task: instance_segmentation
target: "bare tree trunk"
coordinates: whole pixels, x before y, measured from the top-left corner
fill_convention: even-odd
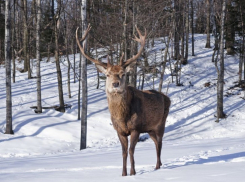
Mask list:
[[[54,18],[54,0],[51,0],[51,17]]]
[[[71,64],[69,59],[68,44],[68,30],[65,16],[65,12],[64,14],[65,24],[64,30],[65,28],[64,32],[65,30],[65,38],[66,54],[68,67],[67,70],[67,79],[68,93],[68,97],[71,98],[71,94],[70,81],[70,72]]]
[[[23,44],[24,48],[23,50],[24,54],[24,71],[27,72],[28,70],[28,79],[32,78],[31,77],[30,62],[30,57],[28,48],[29,46],[29,40],[28,23],[27,6],[27,0],[22,0],[23,12],[23,16],[24,32],[24,43],[23,41],[24,45]]]
[[[186,40],[184,40],[185,38],[184,25],[183,28],[181,35],[181,62],[182,64],[186,64],[185,57],[184,58],[185,45],[184,41]]]
[[[86,149],[87,143],[87,61],[85,57],[83,55],[82,58],[82,102],[81,121],[81,137],[80,150],[85,149]],[[87,27],[87,15],[86,17],[87,0],[82,0],[81,9],[82,28],[84,34]],[[85,38],[84,47],[85,52],[87,48],[87,41]]]
[[[194,13],[193,0],[189,1],[191,2],[191,25],[192,39],[192,56],[195,56],[194,49]]]
[[[27,10],[26,5],[27,7],[26,3],[27,5],[26,1],[28,0],[21,0],[23,9],[22,11],[23,21],[24,32],[23,33],[23,45],[24,61],[24,72],[27,72],[28,71],[28,67],[27,52],[27,40],[28,36],[27,38],[28,34],[27,36],[28,32],[27,27],[27,22],[26,17],[27,19],[26,15],[27,17],[26,12],[27,11],[26,8]]]
[[[73,43],[74,47],[74,51],[73,53],[74,57],[73,62],[74,67],[73,65],[74,70],[73,68],[73,72],[74,78],[73,76],[74,82],[75,84],[76,82],[76,78],[75,80],[76,76],[75,77],[76,73],[76,64],[75,55],[77,52],[77,45],[75,39],[74,40],[74,45]],[[78,23],[77,16],[77,11],[75,11],[75,27],[77,27],[77,21]],[[76,0],[75,5],[75,9],[77,9],[77,0]]]
[[[159,90],[157,91],[161,92],[163,83],[164,74],[166,66],[167,60],[168,51],[170,39],[170,35],[169,34],[167,41],[164,55],[164,59],[162,63],[162,69],[160,79],[159,86]]]
[[[81,99],[81,82],[82,78],[81,78],[82,76],[82,72],[81,74],[82,70],[82,67],[81,69],[82,65],[82,56],[80,53],[79,63],[78,68],[79,66],[78,79],[78,120],[82,119],[81,118],[81,111],[80,113],[81,107],[81,103],[80,105]]]
[[[6,0],[5,3],[5,61],[6,79],[6,127],[5,134],[14,134],[13,130],[12,129],[12,102],[11,83],[11,42],[11,38],[10,32],[11,34],[11,17],[10,0]]]
[[[214,53],[219,49],[219,42],[220,36],[218,32],[219,32],[218,26],[217,23],[216,17],[214,13],[214,11],[211,17],[212,22],[213,26],[213,28],[212,33],[213,31],[215,41],[214,46]],[[213,11],[217,8],[215,8],[216,6],[216,2],[215,4],[212,0],[211,2],[212,2]],[[214,63],[214,54],[213,56],[212,60]]]
[[[76,54],[76,47],[74,43],[74,40],[72,45],[73,45],[72,51],[73,57],[73,82],[76,83],[76,78],[75,80],[76,76],[75,77],[76,74],[76,70],[75,72],[76,66],[76,60],[75,62]]]
[[[174,35],[174,58],[175,60],[179,60],[180,58],[179,46],[180,34],[180,13],[179,0],[174,0],[174,9],[175,13],[174,20],[175,25],[174,28],[175,26]]]
[[[128,0],[125,0],[124,11],[124,17],[125,15],[123,25],[124,28],[123,30],[123,34],[124,44],[123,42],[124,47],[124,51],[125,61],[126,61],[128,56],[127,53],[128,53],[127,48],[127,14]]]
[[[97,68],[97,84],[96,89],[99,89],[100,82],[99,71]],[[96,58],[98,61],[98,55],[97,46],[95,48],[96,54]]]
[[[243,22],[244,18],[244,14],[243,16],[244,11],[242,7],[241,0],[239,0],[239,6],[241,21],[241,25],[242,31],[241,29],[242,35],[242,42],[240,55],[239,66],[239,83],[241,87],[242,79],[242,70],[244,69],[244,78],[243,78],[245,81],[245,36],[244,21]],[[243,67],[244,64],[244,68]]]
[[[15,38],[15,26],[12,26],[12,58],[13,68],[12,79],[14,84],[15,82],[16,68],[15,59],[14,50],[15,48],[14,44],[15,46],[14,42]],[[15,12],[16,8],[15,7],[16,3],[15,0],[13,0],[13,22],[15,25]]]
[[[206,14],[207,18],[206,21],[207,19],[207,25],[206,29],[207,33],[206,45],[205,48],[211,48],[210,43],[210,15],[211,13],[210,0],[206,0],[207,10],[207,16]]]
[[[185,40],[186,38],[185,53],[185,60],[188,61],[188,56],[189,46],[188,42],[189,44],[189,0],[187,1],[186,14],[186,36]]]
[[[40,65],[41,60],[40,51],[40,31],[41,15],[41,0],[37,0],[36,4],[37,12],[37,16],[36,33],[36,51],[37,67],[37,108],[36,113],[42,113],[42,109],[41,96],[41,82]]]
[[[231,15],[233,14],[232,11],[233,11],[232,8],[233,8],[232,5],[233,2],[230,0],[228,0],[227,4],[229,5],[227,10],[226,27],[226,35],[225,40],[226,38],[225,45],[226,48],[227,52],[226,50],[227,55],[234,55],[235,53],[234,47],[235,39],[235,35],[234,22],[233,18],[235,18]]]
[[[68,71],[67,75],[68,75],[67,81],[68,83],[68,97],[71,98],[71,94],[70,81],[70,73],[71,63],[70,62],[68,52],[67,54],[68,68],[67,72]]]
[[[217,118],[216,122],[219,122],[219,119],[225,117],[225,115],[223,111],[223,98],[224,80],[224,28],[225,22],[226,4],[226,0],[223,0],[222,10],[221,27],[221,31],[220,48],[220,53],[219,70],[217,67],[218,72],[217,89]]]
[[[129,76],[129,85],[135,87],[136,89],[137,73],[137,64],[133,67],[133,71]],[[133,0],[133,8],[132,6],[133,12],[133,30],[132,35],[136,34],[135,33],[135,26],[137,25],[136,16],[137,10],[135,9],[138,9],[134,6],[136,6],[135,4],[135,0]],[[131,48],[130,55],[131,53],[130,57],[131,57],[136,54],[137,54],[137,51],[138,47],[137,43],[134,43],[136,42],[132,40],[131,43]]]
[[[183,4],[181,4],[183,7],[182,11],[180,11],[180,16],[183,16],[180,19],[180,26],[182,27],[181,30],[181,64],[185,64],[183,65],[187,64],[187,61],[185,59],[185,35],[186,32],[185,27],[185,17],[186,19],[185,14],[186,6]]]
[[[57,74],[58,86],[59,100],[60,106],[59,111],[61,112],[65,112],[64,102],[63,93],[62,79],[62,75],[60,66],[59,53],[59,46],[58,39],[60,18],[61,4],[61,0],[59,0],[57,1],[58,5],[58,9],[55,17],[54,29],[55,37],[55,56],[56,64]]]

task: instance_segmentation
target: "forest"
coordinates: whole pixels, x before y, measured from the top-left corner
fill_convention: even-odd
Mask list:
[[[81,56],[79,62],[69,59],[69,55],[80,53],[75,36],[76,29],[80,26],[79,37],[85,31],[88,24],[92,27],[86,42],[86,50],[87,54],[99,60],[109,57],[114,64],[118,63],[121,57],[126,60],[136,54],[139,46],[133,39],[136,33],[136,26],[143,32],[147,32],[147,42],[140,58],[134,66],[131,73],[127,76],[128,84],[139,89],[144,89],[145,75],[150,73],[154,83],[154,78],[159,79],[158,91],[162,91],[165,70],[169,67],[171,71],[172,82],[179,86],[183,86],[181,79],[181,67],[188,64],[188,55],[195,56],[195,34],[207,34],[205,48],[213,48],[212,60],[206,60],[213,62],[217,71],[217,120],[227,117],[223,110],[225,59],[225,55],[239,56],[239,64],[237,72],[237,82],[233,85],[245,89],[245,14],[244,16],[245,2],[241,0],[151,0],[68,0],[35,0],[31,1],[25,0],[0,0],[0,64],[5,65],[6,73],[6,134],[13,134],[12,126],[11,99],[11,83],[15,84],[17,71],[28,75],[28,79],[37,79],[37,100],[36,113],[42,113],[40,64],[45,61],[49,62],[51,57],[55,57],[59,96],[59,105],[54,108],[61,112],[65,112],[66,106],[63,96],[62,73],[60,67],[62,56],[67,58],[68,88],[72,82],[79,82],[78,107],[80,111],[80,100],[82,100],[81,116],[82,120],[86,120],[87,94],[86,72],[87,64],[92,64]],[[166,45],[161,51],[160,60],[152,53],[157,48],[159,37],[163,37],[160,42]],[[105,79],[97,70],[98,86],[100,81]],[[33,64],[36,64],[37,70],[35,76],[33,72]],[[214,46],[210,44],[210,38],[214,38]],[[21,63],[22,66],[16,67],[16,62]],[[73,71],[73,79],[69,76]],[[71,97],[70,89],[68,89],[69,97]],[[80,112],[78,112],[78,119],[80,119]]]

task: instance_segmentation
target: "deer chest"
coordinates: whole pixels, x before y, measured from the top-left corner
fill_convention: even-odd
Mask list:
[[[141,122],[139,122],[139,119],[137,115],[135,114],[130,117],[126,119],[127,118],[121,119],[111,118],[112,120],[113,126],[115,130],[119,133],[123,135],[130,135],[131,131],[134,130],[141,130]]]

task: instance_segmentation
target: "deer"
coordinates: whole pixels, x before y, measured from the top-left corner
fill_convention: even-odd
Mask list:
[[[117,133],[122,149],[123,165],[122,172],[122,176],[127,176],[127,157],[129,152],[131,165],[130,175],[135,175],[136,173],[135,168],[134,153],[136,145],[139,139],[140,133],[148,133],[150,137],[155,143],[157,157],[157,161],[155,169],[160,169],[161,164],[161,159],[162,139],[164,134],[166,119],[168,115],[171,102],[169,97],[162,93],[154,90],[146,90],[142,91],[130,86],[127,86],[126,81],[126,75],[130,70],[130,65],[135,64],[137,60],[140,56],[144,48],[146,37],[146,29],[144,35],[141,34],[140,30],[135,26],[139,36],[134,35],[135,37],[133,40],[140,43],[140,47],[138,53],[124,62],[124,56],[121,57],[118,65],[113,65],[107,56],[108,61],[107,64],[88,56],[85,52],[84,47],[79,43],[85,40],[91,28],[89,24],[80,40],[78,36],[78,27],[76,31],[76,40],[79,47],[80,51],[84,57],[94,63],[101,72],[106,75],[106,87],[105,87],[109,110],[111,117],[112,124]],[[128,136],[130,136],[130,146],[128,150]]]

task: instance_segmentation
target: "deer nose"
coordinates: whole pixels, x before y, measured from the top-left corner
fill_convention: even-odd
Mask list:
[[[116,83],[112,83],[113,87],[115,88],[119,87],[119,82],[114,82]]]

